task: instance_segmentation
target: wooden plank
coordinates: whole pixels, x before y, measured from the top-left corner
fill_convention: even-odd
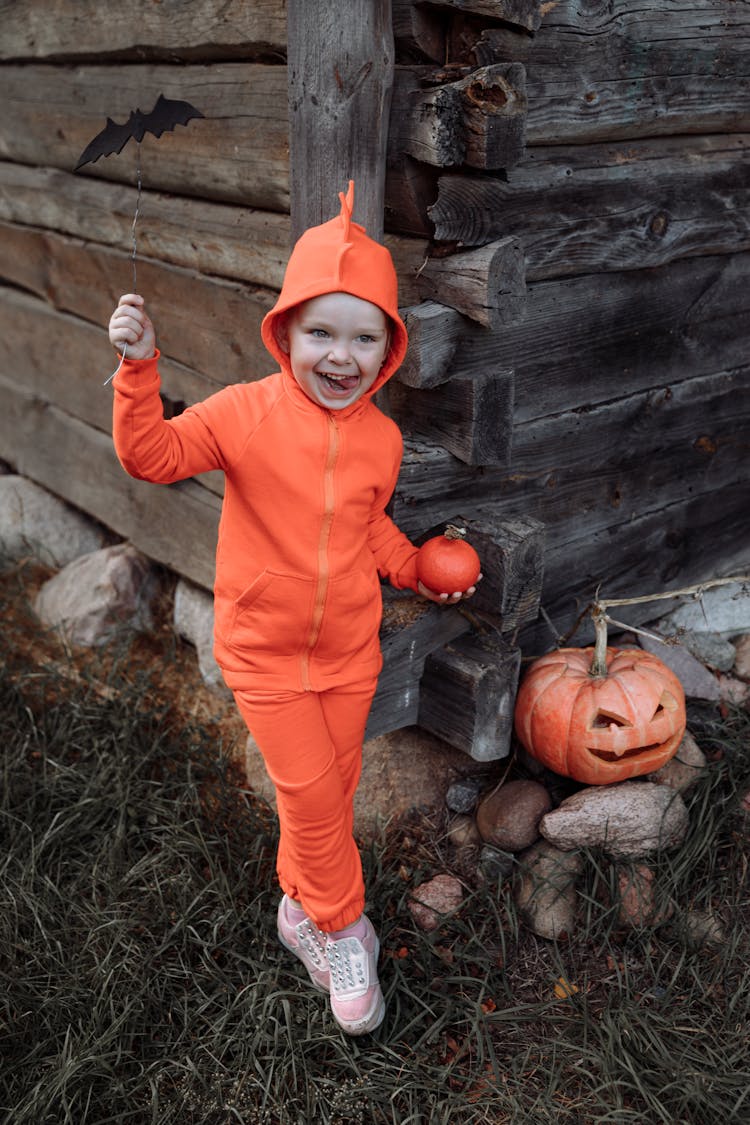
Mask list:
[[[480,68],[453,81],[454,73],[449,69],[398,67],[390,126],[390,148],[435,166],[464,165],[480,169],[511,168],[522,158],[524,151],[526,114],[525,69],[521,64],[506,63]]]
[[[507,464],[510,454],[513,406],[513,375],[511,371],[492,370],[480,375],[468,377],[453,377],[450,381],[435,389],[415,391],[395,381],[389,385],[391,414],[404,433],[437,443],[464,463],[472,465],[488,465]]]
[[[288,215],[148,191],[142,194],[137,231],[138,255],[163,261],[205,274],[238,280],[276,290],[281,287],[288,254],[290,223]],[[0,162],[0,220],[50,229],[132,253],[132,229],[137,193],[133,187],[88,179],[53,168],[36,167]],[[399,278],[400,299],[406,306],[420,301],[415,280],[427,254],[427,240],[388,234],[383,238],[393,257]]]
[[[750,129],[750,58],[747,48],[748,32],[744,7],[724,0],[669,0],[648,6],[632,0],[601,0],[583,5],[576,0],[561,0],[545,6],[542,24],[533,39],[504,28],[477,30],[473,43],[464,28],[461,42],[451,44],[451,58],[464,58],[473,65],[486,65],[500,61],[520,61],[526,63],[528,100],[527,141],[529,145],[595,142],[634,137],[741,131]]]
[[[290,135],[290,192],[293,241],[308,227],[322,223],[338,213],[337,195],[352,178],[356,182],[354,216],[375,240],[382,240],[383,230],[385,167],[395,52],[391,25],[390,0],[340,0],[287,0],[288,44],[288,84]]]
[[[496,329],[515,323],[523,319],[526,301],[525,262],[521,243],[513,237],[500,239],[474,250],[442,256],[432,256],[427,258],[417,278],[417,287],[423,298],[447,305],[487,328]]]
[[[603,534],[620,523],[629,525],[648,508],[670,507],[690,495],[748,480],[747,435],[750,430],[750,369],[743,367],[644,391],[586,410],[575,410],[515,426],[513,436],[513,458],[510,468],[470,468],[439,448],[407,440],[393,511],[394,520],[414,539],[455,511],[484,518],[489,510],[499,519],[509,519],[521,511],[544,523],[547,553],[576,538],[581,532]]]
[[[128,54],[142,59],[146,48],[153,54],[168,54],[173,58],[192,58],[197,51],[204,57],[218,54],[248,58],[248,52],[261,50],[283,53],[286,45],[286,22],[283,0],[254,0],[251,5],[242,0],[224,0],[220,3],[203,0],[185,0],[175,5],[154,4],[152,0],[132,0],[123,8],[111,7],[94,0],[77,0],[73,3],[56,3],[52,14],[48,5],[34,0],[0,0],[0,25],[3,29],[0,41],[0,59],[76,58],[86,55]]]
[[[144,187],[281,211],[289,211],[286,67],[239,63],[179,66],[157,64],[106,66],[7,65],[3,67],[3,114],[0,120],[0,158],[27,164],[72,169],[85,146],[103,127],[107,116],[123,123],[134,108],[150,109],[161,91],[166,97],[188,100],[204,113],[206,120],[195,120],[156,139],[147,135],[140,148]],[[119,156],[106,157],[84,167],[78,175],[136,184],[137,146],[131,141]]]
[[[277,369],[276,361],[266,352],[260,338],[260,321],[276,299],[274,292],[201,275],[141,258],[137,267],[138,290],[145,295],[156,328],[159,346],[167,357],[205,377],[201,397],[227,383],[257,379]],[[0,263],[0,279],[46,299],[60,311],[70,312],[100,326],[103,335],[119,295],[132,287],[132,270],[126,254],[48,232],[0,223],[0,234],[7,250]],[[188,383],[174,387],[178,397],[193,402]],[[106,365],[111,368],[113,353]]]
[[[527,280],[586,273],[659,266],[685,256],[734,253],[750,248],[750,176],[748,166],[750,135],[663,138],[653,141],[530,149],[524,162],[508,172],[506,180],[446,174],[439,178],[439,197],[427,213],[435,225],[435,238],[472,247],[508,235],[518,239],[525,254]]]
[[[384,665],[368,720],[366,736],[368,738],[416,723],[419,704],[419,687],[427,655],[469,630],[469,623],[455,608],[438,606],[423,599],[396,591],[384,585],[383,590],[383,618],[380,633],[380,641]]]
[[[598,275],[588,275],[529,284],[525,320],[493,334],[467,323],[455,354],[454,374],[483,374],[490,370],[514,368],[516,423],[618,398],[625,388],[632,393],[724,369],[731,370],[745,364],[750,339],[750,254],[688,258],[663,267],[606,274],[606,285]]]
[[[466,753],[476,761],[485,762],[507,757],[510,752],[514,708],[521,662],[521,651],[496,635],[468,634],[431,654],[426,660],[424,674],[420,683],[418,722],[419,726]]]
[[[221,500],[194,480],[167,486],[149,484],[128,478],[117,461],[110,437],[20,388],[12,378],[8,380],[0,367],[0,394],[4,406],[0,414],[0,456],[17,470],[90,515],[135,544],[145,554],[201,586],[211,588],[213,581],[215,546]]]

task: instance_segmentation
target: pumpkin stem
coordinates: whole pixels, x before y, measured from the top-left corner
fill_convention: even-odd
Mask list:
[[[466,528],[459,528],[452,524],[448,524],[444,532],[444,537],[450,540],[464,539],[466,534]]]
[[[607,652],[607,624],[605,611],[599,603],[595,603],[591,613],[595,629],[595,643],[593,659],[589,669],[589,675],[595,678],[605,678],[607,674],[606,656]]]

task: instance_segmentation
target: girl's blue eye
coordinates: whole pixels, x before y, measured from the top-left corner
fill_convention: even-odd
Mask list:
[[[321,338],[327,336],[327,332],[322,329],[316,328],[312,329],[311,333],[314,337]]]

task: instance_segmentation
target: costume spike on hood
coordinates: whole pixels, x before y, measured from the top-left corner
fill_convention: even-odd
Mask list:
[[[286,372],[290,370],[288,357],[279,346],[276,331],[283,317],[293,307],[313,298],[335,292],[344,292],[378,305],[387,315],[391,332],[390,347],[379,377],[367,393],[369,398],[386,382],[403,361],[407,345],[407,334],[398,312],[397,276],[390,253],[385,247],[368,236],[364,227],[353,221],[354,182],[350,181],[346,195],[340,191],[341,211],[335,218],[305,231],[294,246],[288,262],[279,299],[262,321],[261,333],[264,344]]]

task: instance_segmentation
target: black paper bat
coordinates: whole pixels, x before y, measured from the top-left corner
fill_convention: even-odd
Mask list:
[[[204,118],[203,114],[187,101],[168,99],[160,94],[152,110],[145,114],[138,109],[132,111],[126,123],[121,125],[108,118],[105,128],[95,136],[82,153],[73,171],[78,170],[87,163],[96,161],[102,156],[120,153],[128,140],[132,138],[140,143],[147,131],[158,138],[166,131],[172,130],[178,125],[186,125],[192,118]]]

